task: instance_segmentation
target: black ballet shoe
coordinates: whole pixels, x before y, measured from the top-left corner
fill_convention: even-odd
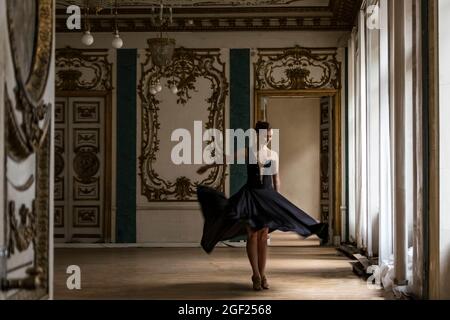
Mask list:
[[[267,280],[266,276],[263,276],[261,279],[261,287],[266,290],[267,290],[271,287],[270,286]]]
[[[257,291],[261,291],[262,290],[261,281],[261,277],[257,276],[252,276],[253,288],[253,290]]]

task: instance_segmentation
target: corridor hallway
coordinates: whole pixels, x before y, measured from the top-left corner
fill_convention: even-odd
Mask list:
[[[450,58],[450,0],[4,0],[0,0],[0,245],[0,300],[104,299],[359,299],[390,299],[435,300],[450,299]],[[362,279],[371,274],[384,289],[375,291]],[[267,258],[265,228],[298,234],[271,233]],[[265,260],[270,291],[253,292],[265,286]],[[81,290],[70,290],[71,281],[80,282]],[[227,241],[207,255],[218,241]],[[244,239],[249,239],[249,260]]]
[[[250,278],[251,274],[244,248],[216,248],[212,255],[207,255],[199,248],[113,248],[55,249],[55,299],[177,299],[187,300],[220,299],[315,300],[364,300],[383,299],[384,290],[373,290],[368,288],[365,281],[353,274],[349,259],[343,256],[333,248],[317,247],[270,247],[269,252],[269,260],[267,273],[272,289],[259,292],[252,291]],[[81,290],[68,290],[66,286],[67,277],[66,268],[71,265],[78,265],[81,269]]]

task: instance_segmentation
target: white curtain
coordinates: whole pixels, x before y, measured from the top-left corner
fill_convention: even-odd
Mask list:
[[[378,255],[379,241],[379,223],[380,201],[380,148],[380,138],[385,133],[380,131],[380,68],[379,64],[380,56],[379,46],[380,38],[380,32],[378,28],[367,29],[367,39],[366,43],[367,53],[367,142],[368,146],[367,150],[368,166],[368,182],[367,237],[367,254],[372,257]]]
[[[356,242],[356,217],[357,213],[356,206],[356,152],[356,136],[355,132],[356,128],[356,81],[357,75],[356,60],[356,55],[357,29],[354,29],[349,40],[348,47],[348,77],[349,81],[348,86],[348,107],[347,111],[348,127],[348,180],[349,178],[348,184],[349,188],[348,192],[349,204],[348,202],[349,217],[348,221],[349,227],[349,239],[351,243]]]
[[[448,50],[450,47],[450,1],[446,0],[439,0],[438,6],[439,22],[439,88],[440,92],[439,103],[439,120],[440,124],[439,133],[439,156],[440,160],[439,167],[439,190],[440,194],[439,207],[439,248],[439,280],[440,278],[439,291],[440,299],[450,299],[450,199],[450,147],[449,143],[450,135],[450,127],[449,123],[450,115],[450,78],[449,74],[450,66],[450,62],[448,58]]]
[[[408,280],[408,284],[400,288],[403,292],[421,294],[423,270],[422,173],[422,121],[420,51],[420,0],[380,0],[369,3],[378,5],[379,30],[367,27],[366,21],[368,12],[364,6],[360,12],[357,29],[353,31],[349,44],[349,107],[348,111],[349,131],[349,179],[350,233],[359,248],[365,250],[369,256],[378,256],[382,272],[383,285],[388,289],[396,288],[393,280]],[[401,241],[400,235],[404,236],[405,241]],[[395,275],[403,279],[394,279]]]
[[[366,52],[365,43],[366,39],[365,26],[365,13],[362,9],[359,14],[358,23],[359,28],[358,31],[357,49],[356,86],[356,108],[355,115],[356,123],[355,127],[356,143],[356,202],[356,241],[359,248],[366,250],[367,248],[367,159],[367,122],[366,87]]]
[[[379,156],[380,160],[380,189],[379,193],[380,197],[380,206],[379,229],[380,238],[379,241],[379,260],[381,265],[388,265],[392,263],[393,247],[393,227],[392,223],[393,219],[392,194],[391,140],[390,125],[391,120],[390,113],[389,84],[390,80],[389,67],[389,48],[388,13],[388,0],[381,0],[380,5],[380,97],[380,152]]]

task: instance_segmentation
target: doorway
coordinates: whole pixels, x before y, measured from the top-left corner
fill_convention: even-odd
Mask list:
[[[54,228],[55,242],[64,243],[101,243],[110,241],[111,227],[111,166],[110,162],[111,146],[111,125],[109,96],[101,94],[77,92],[73,95],[68,93],[57,95],[55,103],[55,166],[54,199]]]
[[[340,107],[338,91],[329,92],[324,90],[298,91],[285,91],[265,90],[256,92],[255,99],[255,122],[262,120],[270,122],[273,128],[280,130],[280,163],[281,193],[291,202],[317,220],[329,224],[330,241],[339,246],[341,233],[340,159],[340,144],[336,143],[340,128],[335,115],[341,112],[332,112]],[[270,241],[270,246],[303,246],[320,245],[320,240],[315,236],[305,239],[295,234],[279,232],[273,232]]]

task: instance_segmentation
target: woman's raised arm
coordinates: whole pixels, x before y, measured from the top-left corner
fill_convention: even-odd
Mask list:
[[[225,155],[225,165],[234,164],[235,164],[235,159],[237,159],[237,164],[241,163],[243,162],[238,160],[240,159],[244,159],[244,163],[247,156],[247,150],[246,148],[242,148],[234,151],[233,155]],[[215,161],[214,163],[207,165],[205,165],[198,169],[197,172],[198,174],[202,174],[209,170],[210,169],[224,164],[217,164]]]

